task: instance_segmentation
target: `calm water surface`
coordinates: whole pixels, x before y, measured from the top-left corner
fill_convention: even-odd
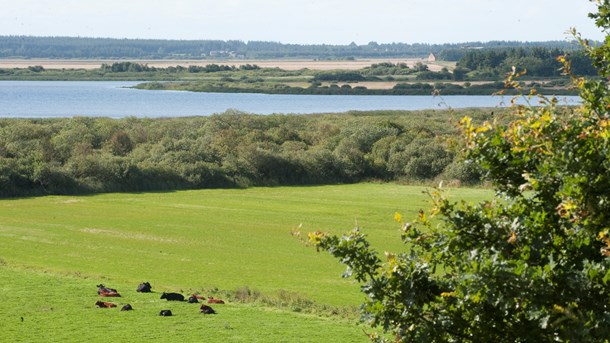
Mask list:
[[[123,117],[131,116],[140,117],[170,117],[207,115],[224,112],[229,109],[259,114],[286,113],[303,114],[333,112],[343,112],[353,110],[410,110],[506,106],[510,101],[510,97],[492,96],[360,96],[328,95],[281,95],[230,93],[211,93],[139,90],[127,88],[140,82],[72,81],[0,81],[0,117],[26,117],[30,118],[86,116]],[[578,104],[578,97],[560,97],[561,103],[573,105]]]

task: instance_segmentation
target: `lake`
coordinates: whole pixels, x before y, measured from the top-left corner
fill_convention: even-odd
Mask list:
[[[413,110],[482,107],[503,107],[509,105],[511,97],[493,96],[360,96],[338,95],[279,95],[236,93],[204,93],[192,92],[140,90],[128,88],[140,82],[106,81],[0,81],[0,117],[40,118],[49,117],[97,116],[118,118],[131,116],[138,117],[169,117],[210,115],[232,109],[255,114],[290,113],[299,114],[376,110]],[[560,96],[560,104],[576,105],[580,97],[572,96]]]

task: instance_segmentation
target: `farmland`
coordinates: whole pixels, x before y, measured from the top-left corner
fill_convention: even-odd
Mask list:
[[[367,183],[352,185],[330,186],[254,188],[238,190],[205,190],[153,193],[115,193],[86,196],[53,196],[0,200],[0,267],[3,277],[0,312],[11,324],[0,336],[13,341],[80,341],[85,334],[93,341],[119,340],[123,337],[132,337],[131,341],[179,339],[195,342],[209,337],[212,341],[322,341],[324,337],[342,337],[342,341],[366,341],[362,328],[355,325],[355,307],[363,300],[358,287],[352,280],[339,278],[343,269],[333,258],[305,246],[289,233],[300,225],[303,232],[321,230],[337,233],[348,231],[356,224],[366,232],[380,252],[400,250],[398,226],[392,219],[395,210],[414,218],[418,209],[427,207],[427,196],[422,187]],[[135,293],[136,284],[150,280],[154,291],[212,294],[229,300],[228,305],[217,309],[218,315],[207,317],[199,314],[196,305],[183,303],[168,305],[156,295]],[[95,309],[93,305],[97,299],[95,286],[98,282],[117,288],[124,293],[118,304],[130,303],[137,309],[131,313],[122,313],[115,309]],[[491,196],[489,191],[474,189],[451,189],[451,198],[475,201]],[[176,315],[172,318],[157,317],[158,311],[170,307]],[[256,299],[246,300],[243,293],[262,295]]]
[[[289,71],[294,71],[302,69],[321,70],[356,70],[364,68],[374,64],[386,62],[393,63],[405,63],[412,67],[418,62],[426,62],[421,58],[370,58],[366,59],[346,60],[289,59],[272,59],[260,60],[261,59],[218,60],[129,60],[132,62],[147,65],[151,67],[164,68],[182,66],[204,66],[212,64],[226,65],[233,66],[238,68],[243,65],[255,64],[262,68],[277,68]],[[87,59],[83,60],[65,59],[0,59],[0,68],[12,69],[15,68],[27,68],[30,66],[40,65],[46,69],[82,69],[89,70],[98,68],[103,64],[111,64],[115,62],[121,62],[124,60],[93,60]],[[440,71],[443,66],[452,66],[456,63],[446,62],[439,62],[435,63],[427,63],[431,71]]]

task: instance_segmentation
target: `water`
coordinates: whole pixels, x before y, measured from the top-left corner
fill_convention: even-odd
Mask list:
[[[40,118],[45,117],[98,116],[117,118],[131,116],[140,117],[172,117],[210,115],[231,109],[258,114],[287,113],[303,114],[316,113],[341,112],[353,110],[411,110],[507,106],[510,102],[511,97],[491,96],[358,96],[334,95],[281,95],[230,93],[209,93],[141,90],[127,88],[139,82],[95,81],[0,81],[0,117]],[[578,103],[578,96],[559,97],[562,104],[574,105]]]

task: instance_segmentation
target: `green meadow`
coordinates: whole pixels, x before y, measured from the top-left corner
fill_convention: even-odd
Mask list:
[[[331,256],[304,245],[291,232],[300,226],[303,233],[318,230],[335,233],[347,232],[357,225],[368,235],[379,252],[401,250],[399,225],[392,218],[397,210],[407,219],[415,217],[419,208],[429,208],[429,199],[423,187],[388,184],[363,183],[354,185],[205,190],[152,193],[118,193],[83,196],[51,196],[0,200],[0,314],[5,324],[0,332],[0,341],[161,341],[284,342],[328,341],[349,342],[368,341],[361,326],[357,325],[357,306],[364,300],[357,283],[340,277],[344,268]],[[163,291],[212,295],[226,299],[227,305],[215,305],[218,315],[200,315],[196,304],[167,302],[158,298]],[[124,296],[111,300],[120,306],[129,302],[136,309],[131,312],[121,312],[117,309],[96,309],[98,283],[118,289]],[[476,201],[492,196],[489,189],[448,189],[450,199]],[[153,294],[135,293],[136,285],[147,280],[153,285]],[[158,317],[158,311],[171,308],[174,317]]]

